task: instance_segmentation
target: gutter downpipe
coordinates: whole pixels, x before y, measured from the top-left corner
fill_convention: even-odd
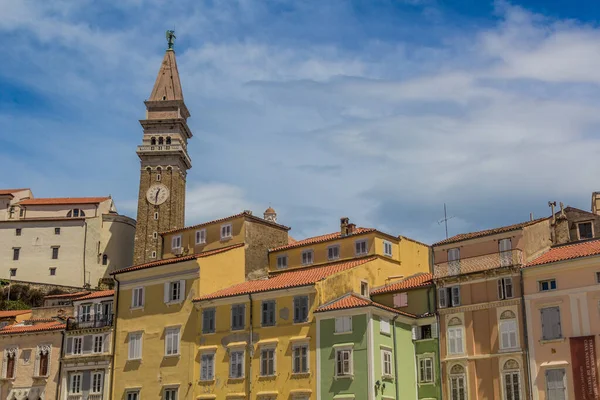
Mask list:
[[[396,315],[392,320],[393,331],[392,336],[393,334],[393,341],[394,363],[394,371],[396,398],[396,400],[400,400],[400,394],[398,370],[398,360],[396,340],[396,327],[395,323],[399,315]],[[414,342],[413,345],[414,347]]]
[[[524,349],[526,356],[527,367],[531,366],[530,365],[530,355],[528,345],[528,334],[527,325],[526,310],[524,294],[523,275],[523,270],[521,267],[520,272],[520,280],[522,305],[521,309],[523,322],[524,345]],[[531,399],[533,387],[532,388],[531,374],[528,368],[524,368],[524,370],[527,373],[528,391],[526,398]]]
[[[248,379],[248,393],[247,398],[251,400],[252,384],[252,362],[254,354],[253,333],[253,314],[252,299],[252,295],[248,293],[249,303],[250,301],[249,308],[249,337],[249,356]]]
[[[115,300],[115,304],[113,308],[113,315],[114,325],[112,339],[113,344],[112,349],[112,354],[110,367],[111,369],[111,376],[109,388],[109,400],[113,399],[113,386],[115,378],[114,371],[114,364],[116,344],[117,328],[117,318],[119,298],[120,286],[120,282],[117,278],[117,275],[112,275],[117,283],[117,286]]]
[[[60,399],[61,389],[63,385],[61,384],[62,380],[62,375],[61,377],[62,369],[62,365],[63,363],[62,358],[64,357],[65,349],[65,345],[66,341],[65,340],[65,336],[66,329],[68,325],[68,317],[67,319],[65,329],[65,330],[61,331],[62,338],[61,353],[61,359],[59,362],[59,367],[57,376],[58,376],[59,381],[57,385],[56,392],[56,400]]]
[[[85,289],[86,285],[86,256],[87,236],[87,222],[84,218],[84,232],[83,253],[83,286]]]

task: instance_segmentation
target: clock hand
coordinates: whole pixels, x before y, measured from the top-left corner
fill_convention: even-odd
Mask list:
[[[158,196],[161,189],[159,188],[156,193],[155,200],[157,203],[158,201]]]

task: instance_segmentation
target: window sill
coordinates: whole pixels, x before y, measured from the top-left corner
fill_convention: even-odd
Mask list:
[[[277,376],[276,374],[273,374],[269,375],[259,375],[258,378],[260,380],[272,380],[277,378]]]
[[[126,362],[132,362],[130,363],[136,362],[141,363],[142,359],[143,358],[135,358],[133,359],[127,359]]]
[[[197,382],[200,384],[214,384],[215,382],[215,378],[213,377],[212,379],[208,379],[204,380],[205,379],[201,379]]]
[[[425,382],[418,382],[418,385],[421,386],[425,386],[434,385],[434,382],[432,381],[429,381]]]
[[[334,379],[337,380],[347,379],[352,380],[354,379],[354,375],[352,374],[348,374],[350,375],[338,375],[334,376]]]
[[[413,341],[415,342],[423,342],[437,339],[435,338],[423,338],[421,339],[417,339]]]
[[[226,237],[221,237],[220,240],[221,242],[225,242],[229,241],[233,239],[233,236],[230,236]]]
[[[245,380],[245,376],[241,376],[243,377],[228,377],[228,379],[229,381],[238,382]]]
[[[306,371],[308,372],[292,372],[292,377],[297,378],[309,378],[311,375],[310,371]]]
[[[294,320],[293,325],[305,325],[309,323],[309,321],[307,320],[305,321],[301,321],[297,322],[295,321]]]
[[[512,348],[507,348],[499,349],[499,353],[510,353],[519,351],[522,349],[519,347],[516,347]]]
[[[539,340],[540,345],[541,344],[554,343],[563,342],[567,339],[563,337],[562,338],[550,339],[543,339]]]
[[[169,355],[164,355],[163,358],[179,358],[182,356],[179,354],[173,354]]]
[[[393,382],[394,381],[394,377],[391,375],[382,375],[382,380],[389,381]]]
[[[141,307],[130,307],[130,311],[142,311],[144,310],[144,306],[139,306]]]
[[[349,332],[334,332],[333,335],[343,335],[350,334],[354,333],[351,331],[347,331]]]
[[[164,303],[168,306],[174,305],[178,305],[182,303],[184,301],[182,300],[173,300],[175,301],[171,301]]]
[[[391,333],[389,332],[384,332],[380,331],[380,334],[388,337],[391,337]]]

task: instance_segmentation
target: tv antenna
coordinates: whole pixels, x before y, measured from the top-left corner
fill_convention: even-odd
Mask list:
[[[439,224],[440,224],[444,223],[445,227],[446,240],[447,238],[448,240],[448,220],[449,220],[455,217],[456,216],[452,216],[448,217],[447,214],[447,212],[446,203],[444,203],[444,218],[439,220],[438,223]]]

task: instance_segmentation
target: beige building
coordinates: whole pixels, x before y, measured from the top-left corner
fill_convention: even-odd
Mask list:
[[[133,254],[133,241],[135,233],[135,220],[119,214],[112,199],[107,197],[57,198],[35,198],[29,189],[0,190],[0,278],[29,282],[33,282],[78,287],[88,286],[94,288],[114,270],[131,265]]]

